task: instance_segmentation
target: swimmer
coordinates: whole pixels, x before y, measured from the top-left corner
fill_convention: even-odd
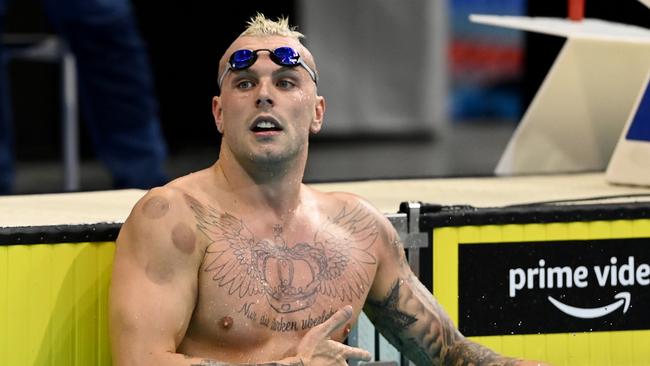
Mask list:
[[[326,108],[325,99],[317,93],[318,73],[313,56],[300,40],[302,35],[289,26],[286,17],[273,21],[258,13],[225,52],[218,66],[220,95],[213,97],[212,109],[217,129],[223,136],[219,159],[211,166],[149,191],[134,207],[118,236],[109,298],[110,332],[114,365],[198,365],[255,364],[307,366],[346,365],[346,360],[372,360],[368,351],[343,344],[362,309],[377,327],[403,354],[418,365],[445,364],[535,365],[539,363],[506,358],[465,338],[408,266],[398,234],[383,214],[364,199],[353,194],[320,192],[301,183],[307,159],[309,136],[320,132]]]

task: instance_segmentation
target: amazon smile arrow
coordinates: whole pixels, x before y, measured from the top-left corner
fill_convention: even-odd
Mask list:
[[[618,300],[606,306],[595,308],[582,308],[570,306],[559,301],[548,295],[548,300],[561,311],[571,316],[586,319],[591,319],[601,317],[611,313],[618,309],[624,304],[623,313],[626,313],[629,307],[631,299],[631,296],[629,292],[622,292],[616,294],[614,297]]]

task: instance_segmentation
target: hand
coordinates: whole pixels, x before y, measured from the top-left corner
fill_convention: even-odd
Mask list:
[[[305,366],[317,366],[332,365],[347,366],[346,360],[353,359],[365,361],[370,361],[372,358],[369,352],[359,348],[351,347],[330,339],[331,334],[346,324],[352,318],[352,307],[348,305],[339,310],[326,321],[317,326],[313,327],[302,339],[297,348],[297,353],[296,357],[300,359]]]

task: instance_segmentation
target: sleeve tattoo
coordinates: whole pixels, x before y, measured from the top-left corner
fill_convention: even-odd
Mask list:
[[[435,300],[432,295],[413,274],[409,273],[405,278],[398,279],[393,283],[388,292],[382,299],[374,300],[368,299],[364,308],[365,312],[385,338],[417,365],[506,365],[511,366],[516,364],[518,360],[501,356],[489,349],[473,342],[463,337],[441,307]],[[404,249],[400,243],[399,248]]]

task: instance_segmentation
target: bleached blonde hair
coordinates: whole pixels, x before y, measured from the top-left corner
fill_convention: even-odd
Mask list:
[[[290,26],[288,17],[278,17],[276,21],[269,19],[264,15],[259,12],[247,22],[247,27],[241,34],[241,36],[277,36],[288,37],[298,39],[304,38],[303,34],[297,31],[295,26]]]

